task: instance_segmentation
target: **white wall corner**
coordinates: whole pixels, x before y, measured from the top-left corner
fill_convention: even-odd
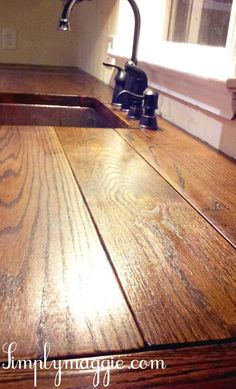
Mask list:
[[[153,65],[140,62],[139,66],[143,68],[148,74],[149,84],[160,92],[159,105],[159,114],[164,118],[217,149],[236,159],[236,120],[234,119],[236,114],[236,86],[235,79],[231,79],[230,85],[227,81],[208,79]],[[115,56],[117,65],[123,66],[127,59],[123,57]]]
[[[220,117],[231,120],[236,116],[236,106],[234,98],[236,93],[236,88],[227,88],[227,81],[211,79],[182,72],[175,70],[148,64],[144,64],[148,72],[150,84],[152,84],[159,92],[171,97],[178,99],[193,106],[204,110]]]
[[[230,79],[231,83],[229,85],[228,80],[219,80],[198,76],[161,66],[140,61],[139,65],[148,75],[149,84],[166,96],[177,99],[182,102],[189,104],[194,107],[201,109],[223,118],[231,120],[236,116],[236,105],[235,101],[236,91],[236,79]],[[127,59],[127,58],[115,55],[117,65],[123,66]]]
[[[159,113],[162,117],[193,135],[229,156],[236,159],[236,120],[231,120],[210,116],[201,111],[197,111],[197,110],[180,102],[174,100],[166,96],[160,96],[159,103]]]

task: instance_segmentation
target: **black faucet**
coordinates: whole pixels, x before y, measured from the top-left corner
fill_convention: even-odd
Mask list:
[[[131,60],[136,64],[137,64],[137,53],[139,41],[140,33],[141,19],[139,10],[137,5],[135,1],[133,0],[128,0],[132,8],[134,14],[135,22],[134,33],[133,44]],[[69,22],[71,12],[76,2],[81,2],[85,0],[67,0],[63,9],[63,10],[59,23],[58,29],[65,31],[71,30],[70,29],[70,20]],[[90,1],[92,0],[88,0],[86,1]]]
[[[136,119],[140,120],[139,124],[141,128],[156,130],[158,129],[158,126],[156,116],[156,110],[158,107],[158,100],[159,94],[151,88],[147,88],[142,95],[136,94],[127,90],[121,91],[118,95],[118,101],[122,96],[127,95],[132,96],[132,100],[130,108],[128,113],[128,117],[132,119]]]
[[[124,69],[112,64],[102,63],[106,66],[114,67],[118,70],[117,74],[115,78],[115,86],[112,100],[112,104],[120,106],[122,110],[127,111],[129,110],[133,99],[133,95],[125,94],[120,97],[118,97],[121,91],[125,90],[138,95],[143,95],[144,92],[148,85],[147,75],[143,70],[138,67],[137,54],[140,34],[141,20],[140,13],[137,5],[134,0],[128,0],[132,8],[134,14],[135,22],[133,42],[132,52],[131,59],[125,65]],[[69,23],[70,14],[75,3],[85,1],[83,0],[68,0],[65,5],[60,19],[58,28],[64,31],[70,30],[70,21]],[[140,101],[136,103],[141,105]]]

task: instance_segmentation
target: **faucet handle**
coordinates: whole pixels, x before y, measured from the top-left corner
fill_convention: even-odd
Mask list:
[[[144,93],[144,112],[141,118],[139,123],[140,127],[155,130],[159,129],[158,128],[155,110],[158,108],[158,99],[159,95],[158,92],[157,92],[150,88],[147,88]]]
[[[127,74],[125,87],[124,89],[129,91],[138,95],[142,95],[147,87],[148,87],[148,81],[146,73],[140,68],[132,61],[130,59],[125,65],[125,70]],[[132,103],[132,96],[128,94],[126,94],[123,99],[122,107],[122,111],[129,111],[130,108]]]
[[[118,72],[124,69],[122,69],[122,68],[117,65],[109,63],[103,62],[102,64],[107,67],[109,67],[114,68],[118,70]]]
[[[120,67],[116,65],[114,65],[107,63],[103,62],[104,67],[105,66],[110,67],[117,69],[117,73],[115,77],[115,87],[113,92],[112,103],[113,105],[120,106],[122,105],[122,102],[118,97],[123,90],[125,89],[126,77],[126,71]]]
[[[147,88],[142,95],[137,94],[129,91],[129,90],[122,90],[118,96],[118,100],[123,94],[127,94],[131,96],[132,100],[130,108],[128,113],[128,117],[134,119],[140,119],[140,127],[155,130],[159,129],[158,128],[155,111],[158,107],[158,100],[159,94],[151,88]],[[142,105],[138,103],[144,101],[144,113],[143,110]]]

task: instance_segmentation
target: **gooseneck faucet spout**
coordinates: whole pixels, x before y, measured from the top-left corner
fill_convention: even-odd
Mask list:
[[[74,5],[77,1],[79,2],[79,0],[78,0],[71,0],[66,2],[64,7],[63,10],[61,17],[59,21],[58,29],[61,30],[66,31],[70,30],[70,24],[69,17],[70,19],[70,14]]]
[[[134,31],[133,44],[131,60],[137,65],[138,61],[137,58],[137,54],[139,42],[140,35],[141,21],[140,13],[136,3],[134,0],[128,0],[132,8],[134,14],[135,22]]]
[[[139,10],[135,0],[128,0],[132,8],[134,14],[135,22],[132,53],[131,59],[136,65],[137,63],[137,54],[139,42],[140,33],[141,19]],[[58,28],[61,30],[65,31],[70,30],[70,20],[69,22],[71,12],[76,2],[81,2],[85,0],[67,0],[67,2],[66,2],[60,19]],[[88,0],[86,1],[90,1],[92,0]]]
[[[137,118],[142,115],[143,107],[142,99],[138,99],[134,96],[142,96],[148,85],[148,81],[146,73],[142,69],[137,66],[138,61],[137,56],[140,35],[141,21],[140,12],[135,0],[128,0],[128,1],[132,8],[135,22],[134,25],[134,31],[132,53],[131,59],[125,64],[124,68],[120,68],[119,66],[107,63],[103,63],[103,65],[116,68],[117,72],[115,79],[115,86],[113,91],[112,104],[120,107],[122,111],[129,111],[129,118]],[[59,24],[59,29],[66,31],[70,29],[70,25],[69,21],[71,12],[75,3],[85,1],[83,0],[66,0]],[[148,102],[148,97],[144,100]]]

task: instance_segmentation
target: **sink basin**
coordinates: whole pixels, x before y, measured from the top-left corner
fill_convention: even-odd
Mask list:
[[[127,127],[127,123],[117,116],[103,104],[97,100],[92,98],[73,96],[47,95],[19,94],[0,94],[0,125],[28,125],[51,126],[80,127],[109,128],[113,128],[117,127],[122,128]]]

